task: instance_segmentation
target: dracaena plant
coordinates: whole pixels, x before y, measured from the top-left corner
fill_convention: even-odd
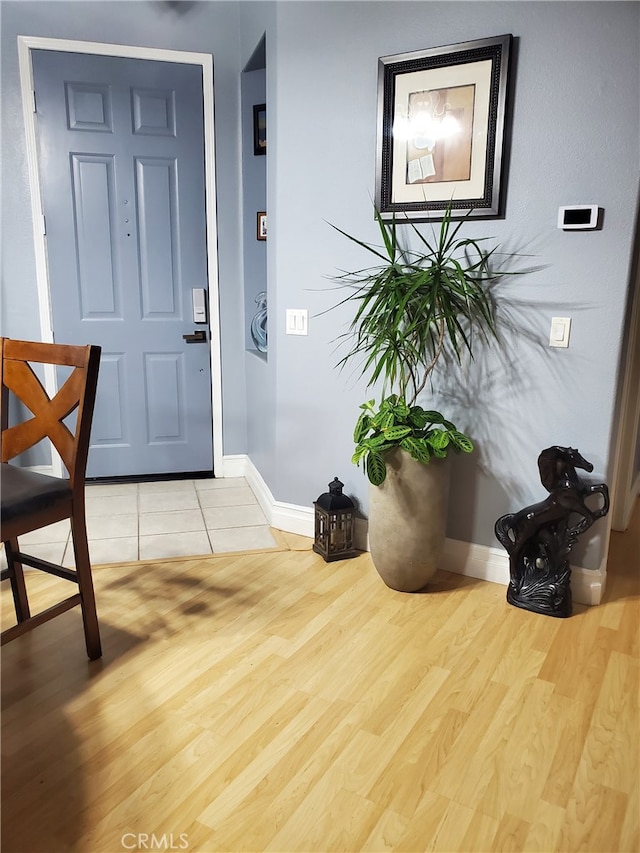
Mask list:
[[[363,404],[354,431],[355,450],[352,460],[356,465],[362,463],[371,484],[380,485],[386,477],[385,452],[399,446],[420,462],[427,463],[433,457],[445,458],[448,452],[472,452],[474,443],[438,411],[423,408],[417,401],[442,359],[452,357],[459,365],[465,352],[472,358],[476,333],[485,338],[496,335],[494,312],[487,286],[498,275],[490,269],[494,250],[486,251],[481,245],[482,239],[473,239],[459,235],[466,218],[457,222],[452,219],[452,207],[450,203],[443,215],[439,231],[428,238],[412,223],[408,223],[418,248],[411,248],[401,242],[397,219],[384,221],[377,209],[375,213],[383,244],[378,246],[364,242],[333,226],[340,233],[376,257],[375,266],[337,276],[335,280],[350,287],[350,293],[339,304],[355,304],[355,313],[346,336],[349,342],[349,350],[339,363],[340,367],[356,358],[369,386],[382,380],[382,400],[379,406],[372,399]]]

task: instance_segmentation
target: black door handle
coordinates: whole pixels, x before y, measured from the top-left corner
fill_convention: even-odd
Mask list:
[[[203,330],[197,330],[190,334],[182,335],[183,339],[188,343],[206,342],[206,332]]]

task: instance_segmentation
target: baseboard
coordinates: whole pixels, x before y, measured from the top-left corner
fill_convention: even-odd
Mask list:
[[[509,565],[508,556],[500,549],[447,538],[443,552],[441,568],[445,570],[507,586],[509,579]]]
[[[580,567],[572,567],[571,582],[572,595],[575,602],[591,606],[601,604],[604,593],[606,582],[606,558],[599,569],[591,570]]]
[[[250,468],[259,476],[260,476],[247,455],[225,455],[222,460],[223,468],[221,475],[224,478],[243,477],[247,477]],[[217,470],[215,475],[218,476]]]
[[[270,525],[280,530],[310,537],[314,536],[314,522],[313,509],[275,501],[263,478],[247,456],[226,456],[224,460],[224,477],[244,477],[251,487]],[[507,554],[501,549],[447,538],[440,567],[444,570],[507,586],[509,580],[509,562]],[[595,605],[601,602],[606,580],[606,558],[599,569],[592,570],[572,565],[571,580],[572,597],[577,604]],[[368,525],[366,520],[357,518],[355,526],[355,545],[360,550],[368,550]]]
[[[446,539],[442,567],[445,570],[507,586],[510,576],[508,555],[499,549],[451,539]],[[595,605],[601,602],[606,580],[606,561],[599,568],[592,570],[577,566],[571,566],[571,590],[573,600],[577,603],[588,605]]]
[[[277,529],[309,537],[314,537],[314,516],[312,507],[304,507],[277,501],[259,472],[248,456],[235,455],[223,457],[223,477],[244,477],[252,489],[270,525]]]

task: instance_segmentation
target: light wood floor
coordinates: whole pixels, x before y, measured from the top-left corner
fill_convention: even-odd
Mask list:
[[[126,850],[255,851],[597,851],[603,853],[639,850],[639,722],[638,699],[640,506],[631,533],[613,535],[606,602],[597,608],[578,607],[566,621],[535,615],[506,605],[504,587],[441,572],[427,595],[390,592],[379,580],[367,555],[329,565],[307,549],[97,568],[95,575],[104,646],[102,661],[86,661],[78,611],[69,612],[3,648],[2,783],[2,851],[108,853]],[[53,579],[37,585],[43,600]]]

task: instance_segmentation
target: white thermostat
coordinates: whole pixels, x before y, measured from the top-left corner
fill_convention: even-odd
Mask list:
[[[560,207],[558,213],[558,217],[557,228],[564,230],[592,230],[598,228],[600,208],[596,205],[570,205]]]

